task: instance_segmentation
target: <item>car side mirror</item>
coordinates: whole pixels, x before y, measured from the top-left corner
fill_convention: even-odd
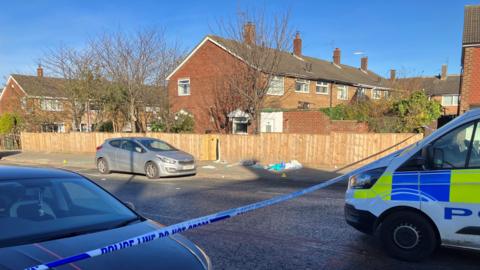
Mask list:
[[[135,210],[135,206],[132,202],[128,201],[124,203],[126,204],[125,205],[129,208],[134,211]]]
[[[137,153],[143,153],[143,149],[141,147],[137,146],[136,145],[135,150]]]
[[[444,153],[443,149],[438,148],[434,148],[433,151],[433,164],[434,168],[443,168],[444,160]]]

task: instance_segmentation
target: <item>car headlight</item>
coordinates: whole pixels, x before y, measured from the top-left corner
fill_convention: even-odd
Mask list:
[[[368,189],[372,187],[384,172],[386,168],[387,167],[380,167],[382,168],[378,168],[370,170],[351,176],[349,179],[348,187],[354,189]]]
[[[169,158],[158,155],[157,154],[157,158],[158,158],[163,162],[171,164],[175,164],[176,162],[176,160]]]

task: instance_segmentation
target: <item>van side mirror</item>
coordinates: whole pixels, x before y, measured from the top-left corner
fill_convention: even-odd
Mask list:
[[[444,160],[444,153],[443,149],[438,148],[434,148],[433,151],[433,164],[434,168],[443,168]]]

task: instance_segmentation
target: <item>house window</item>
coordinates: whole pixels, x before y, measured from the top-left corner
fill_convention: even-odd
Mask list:
[[[458,106],[459,101],[458,103],[459,98],[458,95],[443,95],[442,98],[441,102],[442,106]]]
[[[160,111],[160,107],[156,106],[146,106],[145,108],[145,112],[154,112],[152,113],[158,112]]]
[[[317,83],[316,81],[316,92],[317,94],[321,94],[328,95],[329,91],[328,86],[329,88],[329,84],[325,82],[318,81]]]
[[[357,88],[357,97],[358,97],[360,98],[365,96],[365,89],[361,87]]]
[[[190,95],[190,79],[179,79],[178,82],[178,95],[181,96],[186,96]]]
[[[284,77],[278,76],[273,76],[270,81],[268,91],[267,89],[267,94],[270,95],[283,95],[284,93]]]
[[[384,98],[387,99],[390,97],[390,92],[388,91],[384,91]]]
[[[382,91],[377,89],[372,89],[372,99],[380,99],[382,95]]]
[[[299,79],[295,81],[295,91],[298,92],[305,93],[309,93],[309,81],[307,80],[299,80]]]
[[[337,88],[337,99],[342,100],[348,100],[348,90],[347,86],[343,85],[338,85]]]
[[[42,127],[42,132],[47,132],[64,133],[65,131],[65,127],[64,123],[45,123],[47,124],[42,124],[41,129]]]
[[[43,99],[40,101],[41,109],[44,111],[63,111],[63,104],[60,100],[52,99]]]
[[[27,99],[26,97],[22,97],[21,100],[21,108],[22,110],[26,110],[27,108]]]

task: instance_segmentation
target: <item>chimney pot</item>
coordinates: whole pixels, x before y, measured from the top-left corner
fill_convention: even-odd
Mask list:
[[[335,48],[334,52],[333,53],[333,62],[338,65],[340,65],[341,57],[341,52],[339,48]]]
[[[295,38],[293,42],[293,47],[294,49],[293,53],[298,56],[301,56],[302,54],[302,39],[300,38],[300,34],[297,30]]]
[[[362,57],[361,60],[361,69],[365,71],[369,70],[368,69],[368,57]]]
[[[252,46],[255,45],[256,37],[255,24],[252,23],[252,22],[248,22],[244,25],[243,34],[244,42],[248,45]]]
[[[445,64],[443,64],[441,70],[441,80],[446,80],[447,78],[447,65]]]
[[[396,79],[396,71],[395,69],[391,69],[390,72],[390,81],[395,81]]]
[[[38,78],[42,78],[43,76],[43,69],[41,65],[39,63],[37,70],[37,76]]]

